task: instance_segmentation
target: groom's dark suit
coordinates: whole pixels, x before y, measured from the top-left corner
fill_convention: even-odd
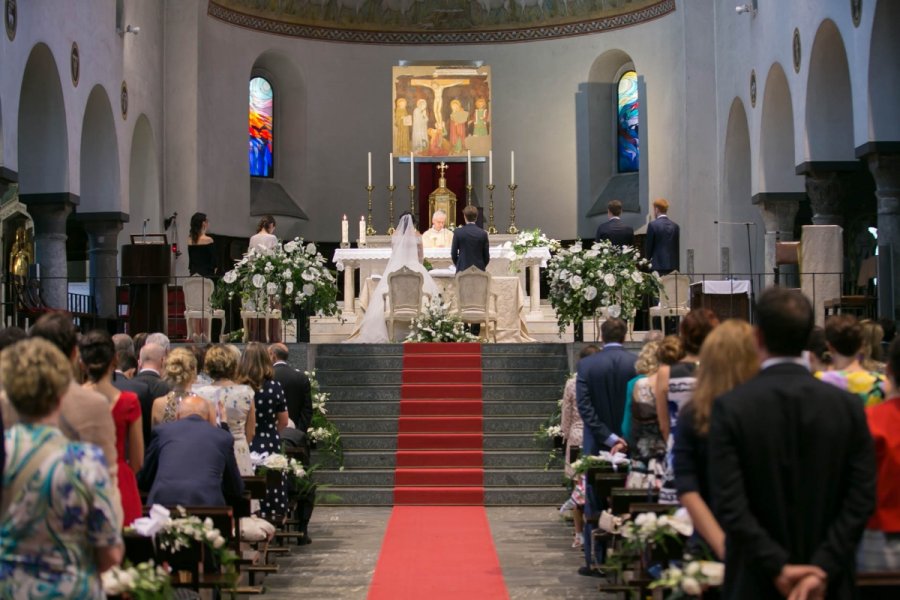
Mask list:
[[[451,246],[451,258],[459,273],[474,265],[483,272],[490,260],[488,233],[473,223],[469,223],[454,230]]]
[[[619,246],[632,246],[634,243],[634,233],[633,228],[627,225],[619,217],[613,217],[598,226],[595,236],[595,241],[608,240],[614,245]]]
[[[785,564],[812,564],[821,567],[828,575],[828,598],[849,598],[853,596],[856,546],[875,504],[875,452],[860,398],[815,379],[801,364],[783,363],[765,368],[759,375],[714,401],[709,436],[709,472],[714,511],[726,535],[724,597],[752,600],[782,598],[772,583]]]

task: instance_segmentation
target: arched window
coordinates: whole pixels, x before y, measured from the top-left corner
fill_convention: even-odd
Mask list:
[[[274,161],[273,142],[273,87],[265,77],[252,77],[249,83],[249,168],[251,177],[272,177]]]
[[[619,173],[635,172],[639,171],[639,123],[638,78],[635,70],[627,70],[619,79],[617,89],[617,146],[618,168]]]

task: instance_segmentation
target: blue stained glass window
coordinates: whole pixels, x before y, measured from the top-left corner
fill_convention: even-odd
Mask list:
[[[631,70],[624,73],[618,82],[617,97],[617,144],[618,172],[635,172],[639,170],[639,116],[638,79],[635,71]]]
[[[253,77],[249,83],[249,161],[250,175],[256,177],[273,177],[273,90],[269,81],[262,77]]]

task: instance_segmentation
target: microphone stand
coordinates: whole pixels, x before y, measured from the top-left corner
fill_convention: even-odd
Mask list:
[[[751,225],[755,226],[757,224],[751,221],[739,222],[719,221],[717,220],[713,222],[718,225],[744,225],[746,229],[748,248],[748,255],[750,271],[749,275],[750,279],[750,307],[748,313],[750,322],[754,323],[755,297],[755,292],[753,256],[750,229]]]

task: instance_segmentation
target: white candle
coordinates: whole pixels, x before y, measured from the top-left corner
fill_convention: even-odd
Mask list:
[[[489,151],[489,184],[493,186],[493,155],[492,151],[493,150]]]
[[[510,185],[514,185],[515,183],[515,168],[514,155],[514,151],[511,151],[511,166]]]
[[[359,225],[359,244],[366,244],[366,223],[365,216],[361,216],[361,219]]]
[[[393,186],[393,153],[389,153],[389,186]]]
[[[472,185],[472,150],[466,150],[466,182],[468,185]]]
[[[371,152],[368,152],[368,186],[372,186],[372,165]]]
[[[25,320],[25,326],[24,328],[26,332],[28,332],[30,327],[29,324],[29,320],[27,317]]]
[[[410,154],[410,186],[414,186],[414,155],[411,151]]]
[[[341,224],[341,244],[349,244],[349,225],[346,214],[344,214]]]

